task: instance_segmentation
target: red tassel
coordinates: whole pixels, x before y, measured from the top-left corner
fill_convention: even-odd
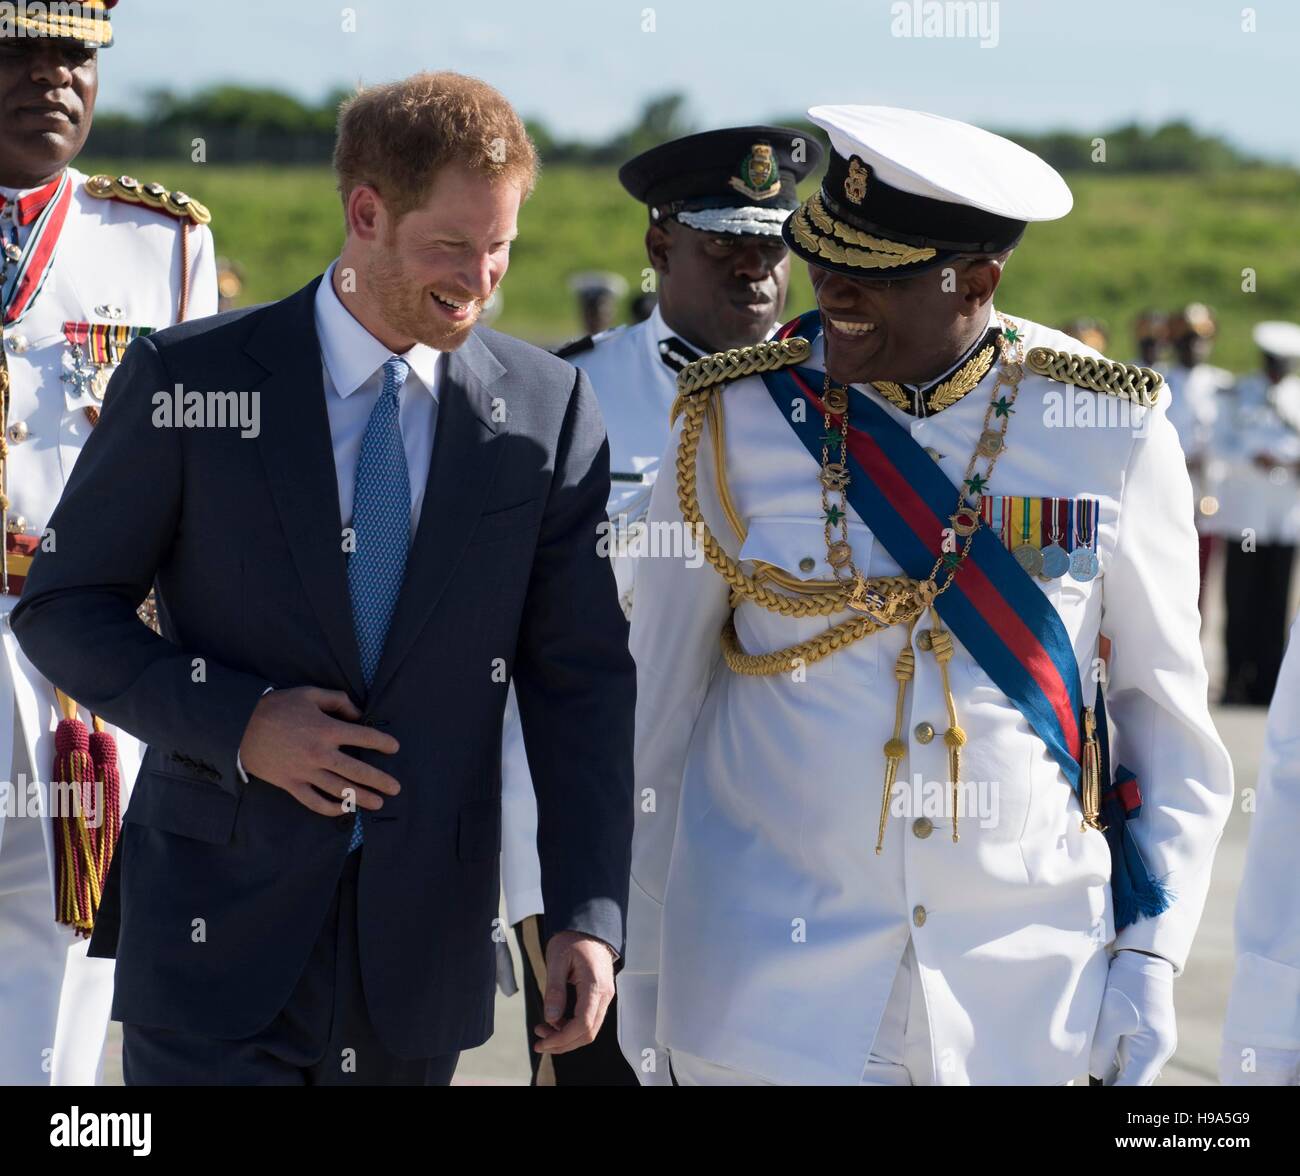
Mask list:
[[[98,716],[93,716],[94,728],[89,739],[89,747],[100,804],[100,820],[94,838],[96,867],[101,894],[120,835],[121,819],[121,784],[115,740]]]
[[[96,870],[96,851],[88,821],[94,817],[95,772],[90,753],[90,737],[86,727],[76,715],[76,703],[61,692],[56,690],[63,716],[55,730],[56,754],[50,784],[54,826],[56,881],[56,917],[59,923],[71,926],[83,937],[90,934],[100,897],[102,877]]]

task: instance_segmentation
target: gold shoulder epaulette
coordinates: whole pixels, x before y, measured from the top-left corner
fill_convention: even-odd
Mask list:
[[[686,365],[678,374],[676,382],[677,392],[670,414],[670,426],[674,423],[688,397],[734,380],[801,362],[809,356],[810,343],[799,335],[785,340],[772,340],[745,347],[706,355]]]
[[[103,173],[86,178],[85,189],[89,195],[102,199],[114,199],[129,203],[142,205],[183,221],[187,220],[196,225],[210,224],[211,214],[206,206],[181,191],[170,192],[161,184],[153,182],[143,184],[133,177],[124,175],[114,178]]]
[[[1165,378],[1154,369],[1043,347],[1034,347],[1026,355],[1026,366],[1031,372],[1055,380],[1126,399],[1145,407],[1151,407],[1156,403]]]

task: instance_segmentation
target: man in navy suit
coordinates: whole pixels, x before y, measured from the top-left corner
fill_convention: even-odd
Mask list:
[[[508,684],[515,684],[539,807],[538,839],[548,923],[546,1008],[537,1048],[560,1053],[593,1040],[612,994],[627,899],[632,808],[631,750],[635,679],[611,571],[597,549],[609,483],[605,434],[588,380],[563,361],[474,323],[506,270],[518,209],[534,183],[536,157],[519,118],[500,94],[477,80],[440,72],[361,91],[343,109],[334,161],[348,226],[343,252],[325,275],[282,302],[189,323],[136,341],[111,383],[102,417],[68,484],[11,625],[32,663],[81,703],[149,744],[98,915],[91,953],[117,956],[114,1017],[124,1023],[124,1071],[130,1084],[446,1084],[461,1050],[485,1041],[492,1028],[500,837],[500,738]],[[162,636],[139,623],[136,608],[155,584]]]

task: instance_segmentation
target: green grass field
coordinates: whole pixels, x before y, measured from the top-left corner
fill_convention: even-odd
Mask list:
[[[1282,170],[1160,177],[1104,173],[1102,169],[1067,177],[1076,196],[1075,211],[1062,221],[1032,226],[1011,262],[997,300],[1002,310],[1052,325],[1079,314],[1101,319],[1110,327],[1112,357],[1131,359],[1130,323],[1138,310],[1204,300],[1218,312],[1222,332],[1214,361],[1238,371],[1255,366],[1250,325],[1265,318],[1300,319],[1300,235],[1296,231],[1300,173]],[[521,217],[521,232],[503,288],[505,307],[497,327],[547,345],[579,334],[577,314],[565,280],[575,271],[596,268],[622,272],[634,292],[641,288],[645,212],[624,194],[612,170],[556,166],[545,170]],[[218,251],[240,263],[247,277],[242,301],[255,302],[281,297],[311,278],[336,254],[341,236],[341,210],[329,169],[85,161],[82,170],[124,172],[188,191],[211,208]],[[812,305],[806,273],[796,264],[787,311],[791,314]],[[1255,270],[1257,293],[1242,292],[1244,269]]]

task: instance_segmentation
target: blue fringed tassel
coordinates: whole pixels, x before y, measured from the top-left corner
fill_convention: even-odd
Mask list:
[[[1140,813],[1140,804],[1127,810],[1124,798],[1136,796],[1136,781],[1133,773],[1121,766],[1116,772],[1115,781],[1103,801],[1103,819],[1106,825],[1105,835],[1112,858],[1111,883],[1115,929],[1117,933],[1138,919],[1158,915],[1168,908],[1174,896],[1165,884],[1151,875],[1143,859],[1135,839],[1128,826],[1128,820]]]

